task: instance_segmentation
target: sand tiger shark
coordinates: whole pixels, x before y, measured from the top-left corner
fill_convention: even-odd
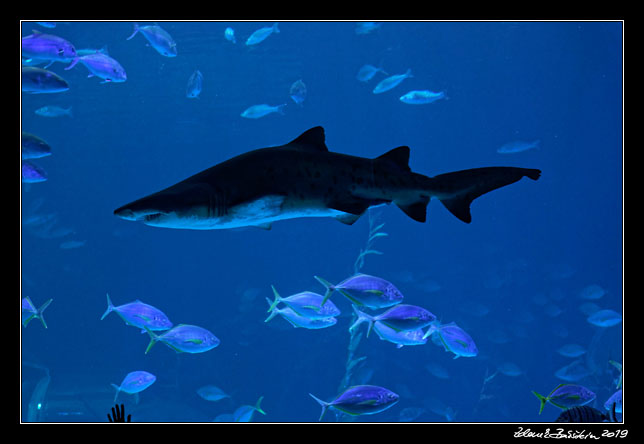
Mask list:
[[[329,151],[325,143],[324,128],[317,126],[306,131],[286,145],[256,149],[229,159],[162,190],[136,200],[115,210],[115,216],[153,226],[181,229],[211,230],[252,226],[269,229],[274,221],[304,217],[332,217],[345,224],[353,224],[371,206],[393,203],[415,221],[426,222],[426,206],[432,198],[439,200],[454,216],[466,223],[471,222],[470,205],[473,200],[490,191],[516,182],[525,176],[536,181],[540,176],[541,170],[513,167],[487,167],[463,170],[430,177],[412,172],[408,164],[410,151],[408,146],[397,147],[375,158],[365,158]]]

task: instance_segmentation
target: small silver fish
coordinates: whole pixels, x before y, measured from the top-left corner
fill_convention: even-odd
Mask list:
[[[276,105],[278,106],[272,106],[265,104],[261,104],[259,105],[255,105],[248,108],[241,113],[241,117],[255,119],[260,118],[272,113],[276,112],[283,115],[284,114],[283,109],[287,104]]]
[[[423,104],[427,104],[432,103],[438,100],[446,97],[444,91],[438,92],[434,92],[426,90],[413,90],[401,96],[399,100],[404,103],[418,105]]]
[[[166,57],[176,57],[177,55],[176,43],[167,31],[157,25],[152,25],[140,26],[136,23],[134,23],[134,32],[125,40],[130,40],[140,31],[154,49],[160,54]]]
[[[63,108],[58,106],[52,105],[44,106],[36,110],[35,109],[35,114],[45,117],[55,117],[66,116],[73,117],[72,111],[72,107],[67,108]]]
[[[236,39],[234,30],[230,27],[229,27],[225,29],[224,35],[225,39],[229,41],[234,44],[235,42],[236,44]]]
[[[278,28],[278,23],[276,22],[271,27],[267,27],[261,28],[252,33],[250,37],[247,40],[245,44],[248,46],[255,45],[260,43],[270,36],[271,34],[281,32]]]
[[[360,68],[356,76],[357,80],[364,82],[371,80],[378,72],[382,73],[385,75],[389,75],[385,71],[370,64],[366,64]]]
[[[306,97],[307,93],[306,85],[304,84],[302,80],[298,80],[292,84],[290,88],[289,95],[297,105],[302,105]]]
[[[497,151],[497,153],[505,154],[523,152],[531,149],[535,149],[539,148],[540,140],[536,140],[531,142],[519,141],[511,142],[504,145],[500,147]]]
[[[189,78],[186,90],[186,97],[189,98],[198,98],[198,97],[202,90],[203,76],[199,70],[195,70]]]
[[[404,74],[399,74],[388,77],[383,80],[374,88],[373,93],[378,94],[383,93],[392,89],[399,85],[402,81],[413,76],[409,68]]]

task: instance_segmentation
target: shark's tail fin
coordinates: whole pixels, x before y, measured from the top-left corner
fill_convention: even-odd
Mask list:
[[[470,205],[473,200],[486,193],[518,181],[525,176],[536,181],[541,175],[541,170],[513,167],[484,167],[482,168],[470,169],[439,175],[429,179],[428,186],[431,190],[431,194],[437,197],[452,214],[465,223],[471,223]]]

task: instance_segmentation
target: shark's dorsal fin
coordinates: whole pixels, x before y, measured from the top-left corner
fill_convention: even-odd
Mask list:
[[[385,160],[393,163],[403,170],[406,171],[410,171],[409,164],[408,166],[409,161],[410,149],[408,146],[400,146],[389,151],[381,155],[376,158],[378,160]]]
[[[306,131],[290,142],[287,146],[292,146],[294,145],[301,149],[328,152],[328,149],[325,144],[325,136],[323,127],[317,126]]]

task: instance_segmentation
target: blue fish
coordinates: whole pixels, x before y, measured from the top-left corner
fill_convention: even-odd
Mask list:
[[[224,32],[224,38],[234,44],[236,43],[235,31],[230,27],[227,27]]]
[[[144,303],[138,300],[116,307],[112,303],[108,293],[107,296],[107,309],[101,317],[101,321],[111,312],[116,312],[126,324],[142,329],[143,334],[146,328],[152,330],[167,330],[171,328],[173,324],[162,311],[150,305]]]
[[[578,296],[582,299],[591,300],[596,300],[602,298],[607,292],[600,286],[596,284],[591,284],[582,289]]]
[[[255,119],[263,117],[269,114],[274,113],[284,114],[283,109],[287,104],[284,104],[273,106],[265,104],[260,104],[258,105],[254,105],[248,108],[241,113],[241,116],[245,118]]]
[[[233,415],[233,422],[251,422],[254,414],[256,411],[266,416],[266,413],[260,406],[261,401],[263,400],[263,396],[260,397],[254,406],[247,405],[243,405],[236,409]]]
[[[373,91],[374,94],[378,94],[383,93],[392,89],[399,85],[402,81],[413,76],[409,68],[406,73],[402,74],[393,75],[384,79],[379,83],[376,86]]]
[[[298,105],[302,105],[306,97],[307,93],[306,85],[304,84],[302,80],[298,80],[292,84],[289,91],[289,94],[293,101]]]
[[[186,91],[186,97],[189,98],[198,98],[198,97],[202,90],[203,76],[199,70],[195,70],[191,75],[188,80]]]
[[[96,76],[104,80],[100,83],[117,83],[124,82],[128,79],[126,73],[123,67],[114,59],[105,53],[96,52],[94,53],[79,57],[68,67],[64,69],[71,69],[77,63],[80,61],[90,72],[89,77]]]
[[[40,167],[27,160],[22,160],[22,183],[34,183],[43,182],[47,180],[47,173]]]
[[[54,72],[42,68],[31,66],[23,66],[21,76],[21,91],[34,94],[45,93],[54,93],[63,92],[69,90],[69,85],[64,79]]]
[[[426,90],[412,90],[400,97],[400,101],[407,104],[412,104],[416,105],[425,104],[429,104],[434,102],[440,99],[446,98],[444,91],[438,92],[434,92]]]
[[[117,390],[113,402],[116,402],[118,395],[121,391],[130,394],[137,394],[152,385],[156,380],[156,376],[146,371],[135,371],[127,374],[119,387],[115,384],[110,384]]]
[[[356,76],[357,80],[363,82],[367,82],[373,78],[378,72],[388,75],[385,71],[381,69],[369,64],[364,64],[359,70]]]
[[[505,144],[498,149],[497,153],[505,154],[516,153],[539,148],[540,140],[530,141],[532,142],[520,141],[516,141]]]
[[[299,327],[307,329],[320,329],[329,327],[335,325],[338,320],[332,316],[321,318],[316,318],[312,319],[299,314],[289,307],[282,309],[272,307],[274,308],[269,309],[271,313],[265,320],[266,323],[279,314],[281,316],[297,329]],[[272,306],[270,299],[266,298],[269,306]]]
[[[42,32],[33,29],[33,34],[22,38],[22,58],[29,60],[43,60],[51,62],[46,67],[55,62],[68,62],[77,57],[77,54],[74,45],[62,38],[54,35],[41,33]]]
[[[339,315],[340,311],[331,300],[327,300],[322,306],[322,301],[324,300],[324,296],[311,292],[307,291],[295,294],[284,298],[280,296],[274,286],[271,286],[275,297],[274,301],[269,307],[268,312],[272,312],[281,301],[299,315],[313,320],[326,318]]]
[[[338,291],[350,300],[354,304],[360,306],[364,306],[371,309],[377,309],[389,307],[397,304],[401,302],[403,298],[402,293],[391,283],[381,278],[364,274],[358,274],[348,278],[336,285],[334,285],[320,277],[314,276],[320,283],[326,287],[326,291],[323,304],[334,291]]]
[[[278,23],[276,22],[270,27],[264,27],[257,30],[250,35],[245,44],[248,46],[255,45],[260,43],[270,36],[271,34],[281,32],[278,28]]]
[[[429,330],[425,333],[425,337],[432,336],[432,340],[435,344],[444,346],[445,351],[454,353],[454,359],[461,357],[473,357],[477,356],[478,352],[477,346],[471,336],[456,324],[452,322],[444,325],[432,325]]]
[[[63,108],[58,106],[52,105],[44,106],[36,110],[35,109],[35,114],[45,117],[55,117],[66,116],[73,117],[72,111],[72,107],[67,108]]]
[[[332,401],[326,402],[319,399],[310,393],[308,394],[322,406],[322,411],[318,421],[321,421],[328,408],[332,408],[346,414],[353,416],[368,414],[375,414],[383,411],[391,407],[398,402],[399,396],[395,393],[385,388],[372,385],[356,385],[348,388]]]
[[[395,344],[398,349],[406,345],[424,345],[427,341],[424,335],[425,332],[421,329],[403,331],[394,329],[382,322],[377,321],[373,323],[373,329],[382,341],[383,340]]]
[[[23,298],[22,299],[22,323],[23,327],[27,327],[30,321],[34,319],[39,319],[45,328],[47,328],[47,325],[44,319],[43,314],[44,310],[49,306],[53,299],[49,299],[38,308],[37,309],[28,296]]]
[[[548,402],[557,407],[564,410],[573,407],[583,406],[593,401],[596,397],[595,393],[582,386],[573,384],[559,384],[549,395],[545,397],[534,391],[531,392],[541,401],[539,413],[540,415],[546,403]]]
[[[202,398],[208,401],[216,402],[225,398],[230,398],[230,395],[226,394],[222,389],[213,385],[207,385],[197,389],[197,394]]]
[[[368,337],[373,326],[374,322],[379,322],[397,331],[411,331],[423,328],[435,322],[437,317],[427,310],[419,306],[404,304],[397,304],[383,313],[373,316],[367,314],[361,311],[354,305],[353,308],[358,317],[354,324],[348,330],[352,330],[363,322],[368,322],[369,326],[367,336]]]
[[[134,23],[134,32],[125,40],[130,40],[140,31],[142,35],[146,38],[152,47],[161,55],[167,57],[176,57],[177,53],[176,44],[171,35],[158,25],[153,25],[139,26],[138,23]]]
[[[592,372],[584,365],[582,360],[577,360],[559,369],[555,372],[555,376],[560,379],[569,382],[577,382],[592,374]]]
[[[576,344],[567,344],[557,349],[557,353],[565,357],[575,358],[580,356],[586,353],[586,349],[580,345]]]
[[[616,325],[622,322],[622,318],[621,314],[614,311],[614,310],[607,309],[605,310],[600,310],[594,313],[587,318],[588,322],[596,326],[603,327],[611,327]]]
[[[380,28],[382,24],[377,22],[358,22],[357,24],[356,22],[355,33],[358,35],[365,35],[372,32],[377,29]]]
[[[220,344],[220,340],[211,332],[201,327],[185,324],[180,324],[165,332],[158,336],[145,326],[144,327],[150,336],[151,340],[145,352],[147,354],[154,344],[159,341],[163,342],[177,353],[185,352],[190,353],[202,353],[210,350],[216,347]]]
[[[42,139],[30,133],[22,132],[21,141],[21,151],[22,159],[26,159],[39,158],[51,155],[51,148],[49,144]]]

